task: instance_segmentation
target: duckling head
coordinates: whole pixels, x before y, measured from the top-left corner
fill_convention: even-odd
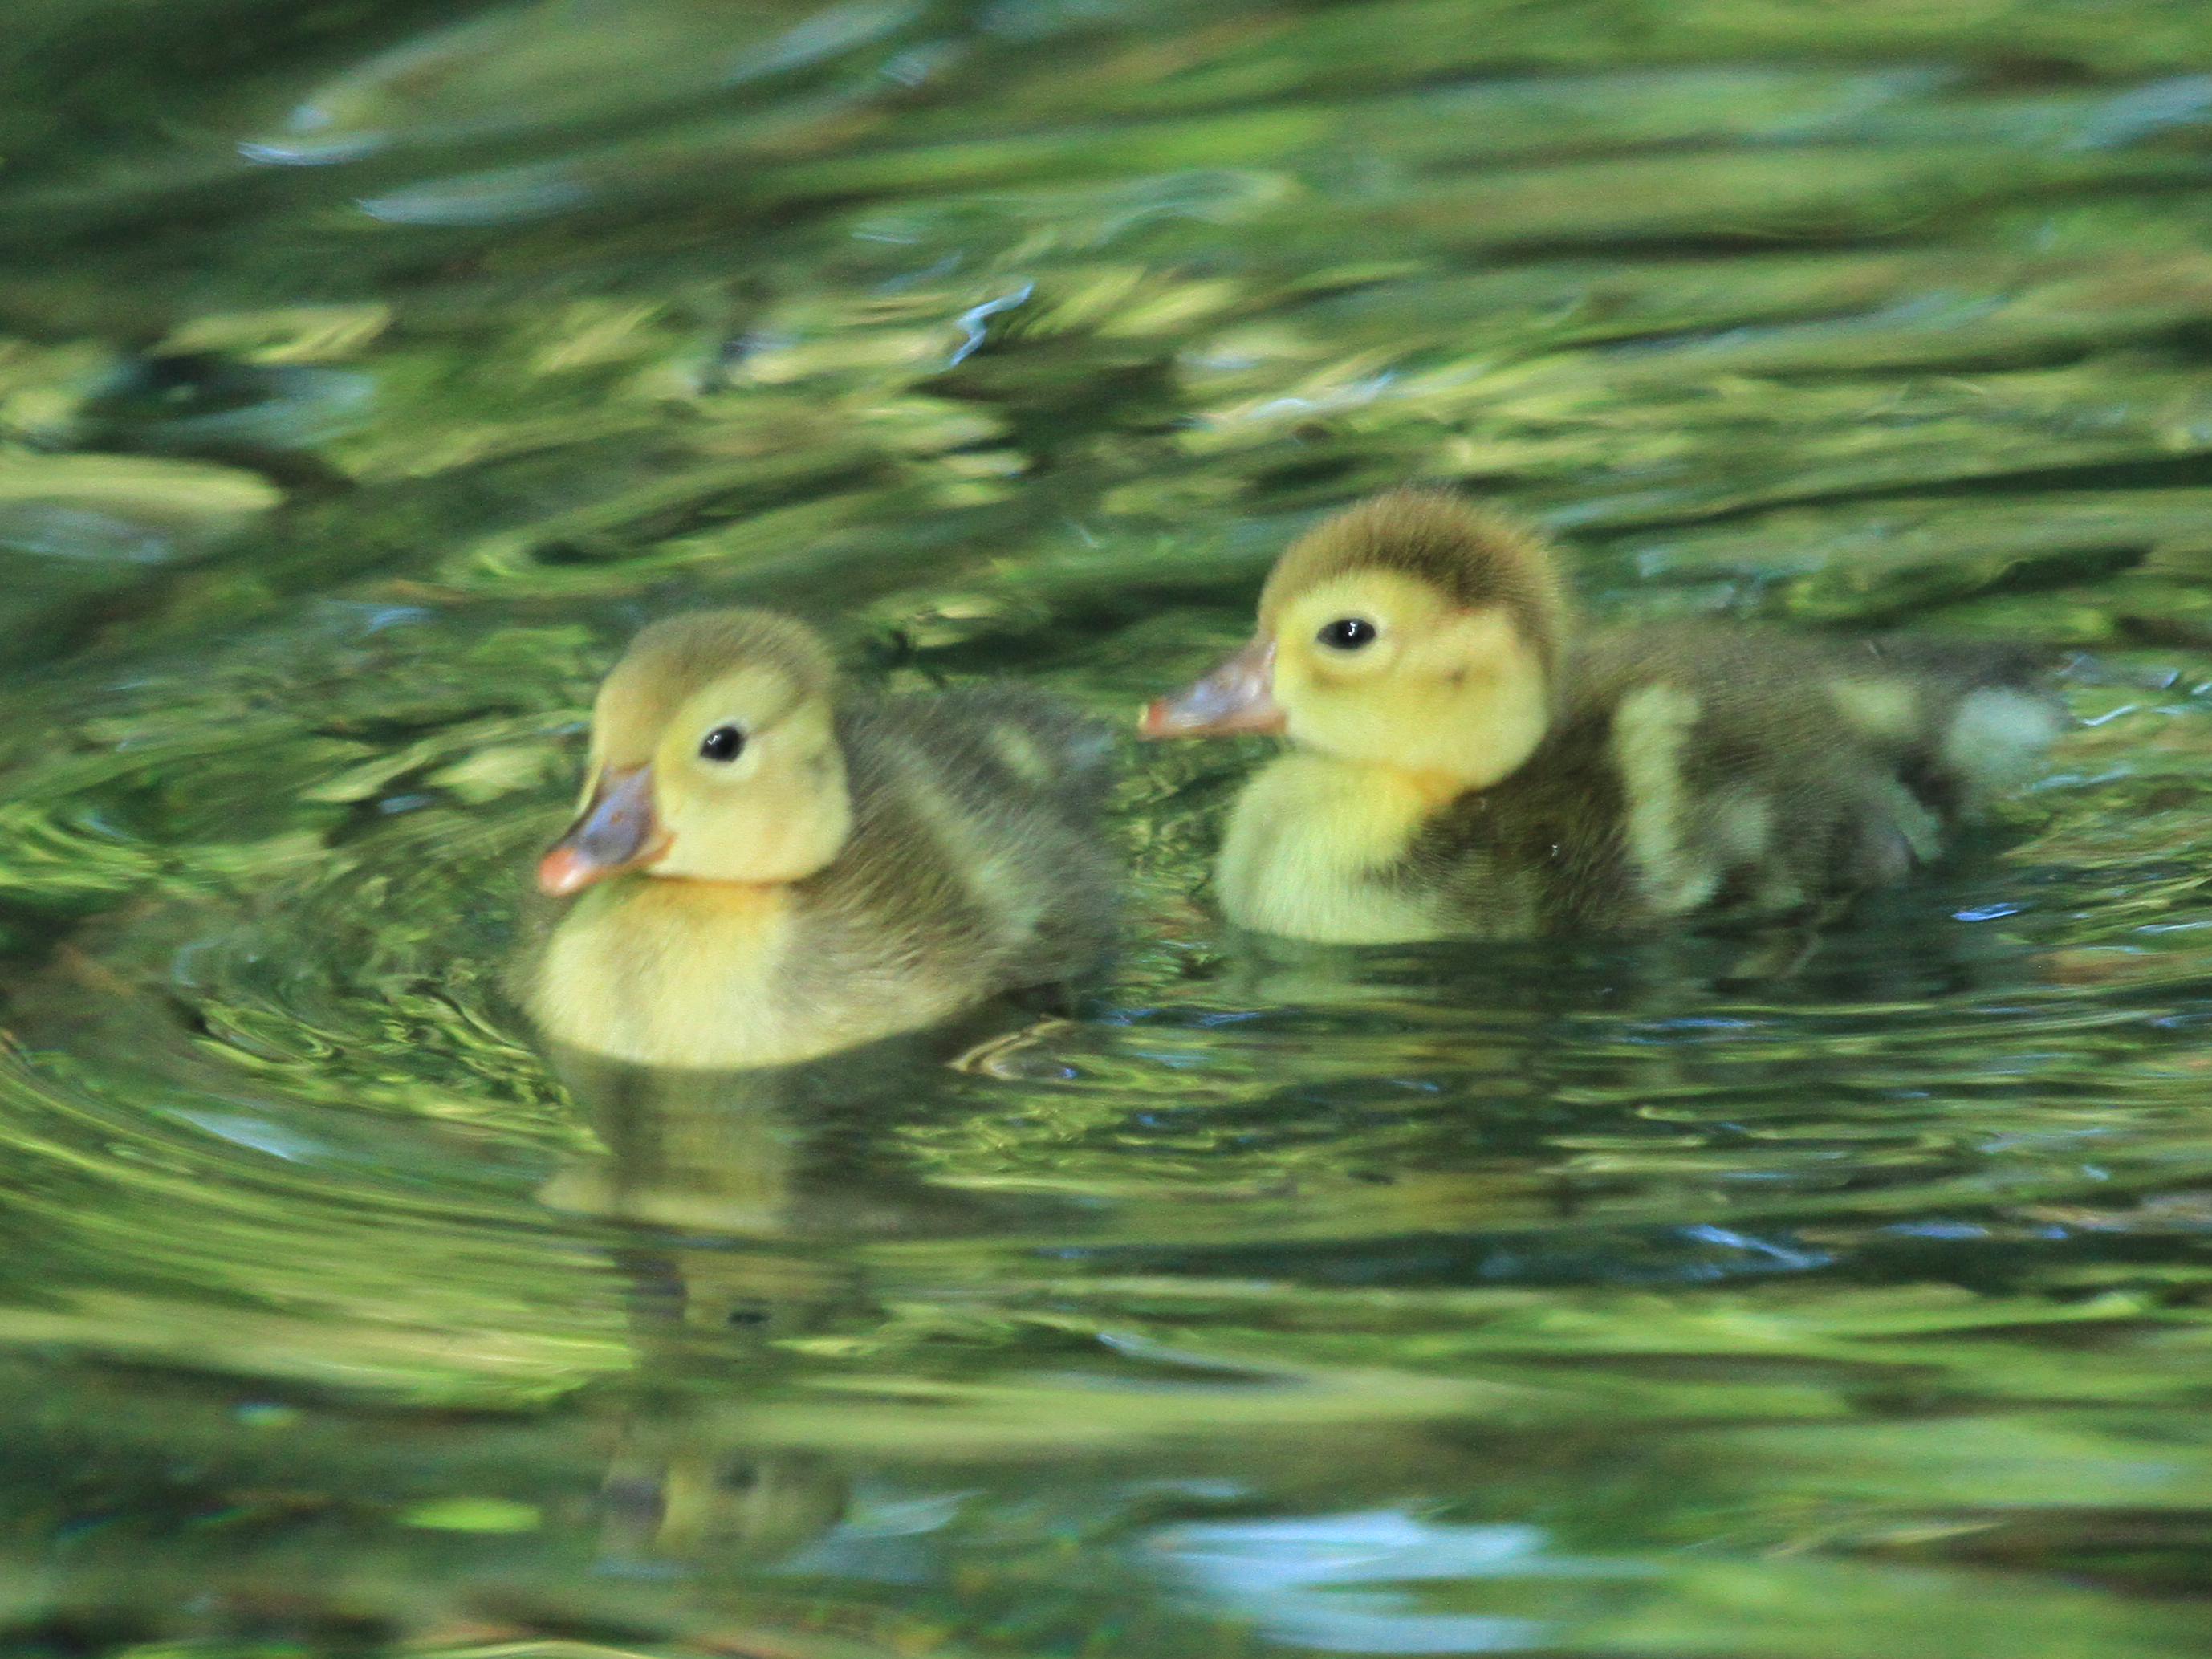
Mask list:
[[[1571,611],[1553,554],[1526,531],[1443,493],[1404,488],[1368,501],[1322,524],[1285,551],[1261,592],[1256,637],[1200,682],[1147,708],[1139,728],[1148,738],[1277,731],[1317,751],[1434,779],[1454,792],[1489,786],[1518,769],[1534,750],[1550,725]]]
[[[548,893],[564,896],[620,872],[754,885],[797,881],[818,872],[836,857],[850,835],[853,811],[834,723],[835,663],[823,642],[802,623],[763,611],[729,611],[674,617],[643,629],[601,687],[594,706],[587,775],[578,819],[539,862],[538,885]]]

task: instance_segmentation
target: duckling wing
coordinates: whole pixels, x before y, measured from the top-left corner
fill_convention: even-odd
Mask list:
[[[1435,912],[1449,934],[1489,940],[1635,927],[1655,918],[1631,859],[1626,831],[1629,816],[1623,777],[1607,750],[1606,720],[1571,713],[1522,769],[1492,787],[1462,795],[1424,823],[1389,879],[1402,896]]]
[[[1912,638],[1840,640],[1757,629],[1671,626],[1600,635],[1571,664],[1561,714],[1544,744],[1521,770],[1492,787],[1461,797],[1422,828],[1395,879],[1431,897],[1464,933],[1489,938],[1632,927],[1695,911],[1782,915],[1857,889],[1891,884],[1939,854],[1948,830],[2027,774],[2065,719],[2033,647]]]
[[[1984,641],[1896,634],[1851,641],[1848,672],[1852,684],[1895,683],[1912,687],[1917,695],[1916,717],[1896,729],[1871,731],[1867,737],[1892,754],[1899,781],[1947,824],[1977,817],[1995,798],[2026,781],[2071,717],[2053,689],[2051,653],[2045,647],[2016,641]]]
[[[855,830],[847,851],[826,875],[819,899],[890,958],[959,983],[971,1000],[1022,987],[1061,981],[1093,971],[1110,945],[1117,884],[1097,820],[1111,777],[1112,733],[1061,701],[1013,684],[855,702],[840,719],[854,804]]]
[[[1645,896],[1662,915],[1708,907],[1772,914],[1849,890],[1893,882],[1940,854],[1948,832],[2028,772],[2061,727],[2063,713],[2032,648],[1913,638],[1838,639],[1753,628],[1671,628],[1628,630],[1595,641],[1576,680],[1577,714],[1584,725],[1603,719],[1621,792],[1621,838]]]
[[[932,733],[942,766],[981,787],[989,801],[1002,805],[1024,795],[1049,805],[1075,827],[1094,831],[1116,777],[1116,733],[1066,699],[1015,681],[999,681],[890,701],[886,709],[915,715]]]

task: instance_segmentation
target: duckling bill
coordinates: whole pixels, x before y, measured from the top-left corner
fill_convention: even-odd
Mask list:
[[[787,1065],[933,1024],[1000,993],[1079,977],[1098,963],[1109,945],[1114,881],[1096,826],[1108,783],[1110,740],[1103,728],[1052,697],[1007,684],[895,697],[860,696],[840,684],[828,647],[801,623],[765,611],[727,611],[675,617],[643,630],[599,691],[580,816],[537,867],[540,890],[572,902],[523,974],[526,1008],[551,1042],[624,1061],[665,1067],[738,1068]]]
[[[1278,732],[1291,747],[1247,785],[1232,811],[1217,870],[1218,890],[1230,921],[1262,933],[1342,944],[1486,939],[1641,927],[1692,913],[1778,916],[1898,880],[1939,854],[1948,832],[2027,775],[2067,719],[2033,647],[1893,636],[1853,640],[1710,623],[1657,624],[1579,636],[1556,553],[1520,526],[1442,494],[1404,489],[1369,501],[1327,522],[1285,551],[1262,590],[1255,638],[1193,687],[1148,707],[1139,732],[1154,738]]]

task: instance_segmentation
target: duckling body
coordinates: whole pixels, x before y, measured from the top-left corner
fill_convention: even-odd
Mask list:
[[[1519,530],[1443,496],[1405,490],[1354,508],[1290,550],[1263,594],[1261,637],[1208,681],[1147,711],[1149,735],[1285,728],[1295,746],[1249,783],[1231,813],[1217,874],[1229,919],[1259,932],[1346,944],[1470,938],[1494,939],[1643,927],[1695,912],[1777,916],[1900,878],[1939,852],[1948,831],[2025,775],[2064,718],[2027,647],[1894,638],[1853,641],[1704,623],[1620,629],[1577,641],[1550,553]]]
[[[858,697],[838,688],[821,643],[788,619],[743,611],[676,618],[646,631],[604,689],[594,718],[592,780],[580,822],[540,866],[540,885],[557,894],[582,890],[526,974],[527,1008],[551,1041],[636,1064],[728,1069],[791,1064],[929,1024],[1004,991],[1069,980],[1095,967],[1109,945],[1114,881],[1095,824],[1109,776],[1104,731],[1057,700],[1008,685],[893,697]],[[734,743],[741,753],[724,763],[701,752]]]

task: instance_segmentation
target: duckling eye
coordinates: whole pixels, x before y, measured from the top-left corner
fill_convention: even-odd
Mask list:
[[[717,763],[726,763],[735,760],[742,752],[744,744],[744,734],[738,726],[725,725],[712,729],[702,740],[698,752],[702,758]]]
[[[1374,623],[1361,617],[1344,617],[1329,623],[1322,627],[1316,635],[1317,643],[1339,650],[1357,650],[1370,643],[1377,637],[1378,630]]]

